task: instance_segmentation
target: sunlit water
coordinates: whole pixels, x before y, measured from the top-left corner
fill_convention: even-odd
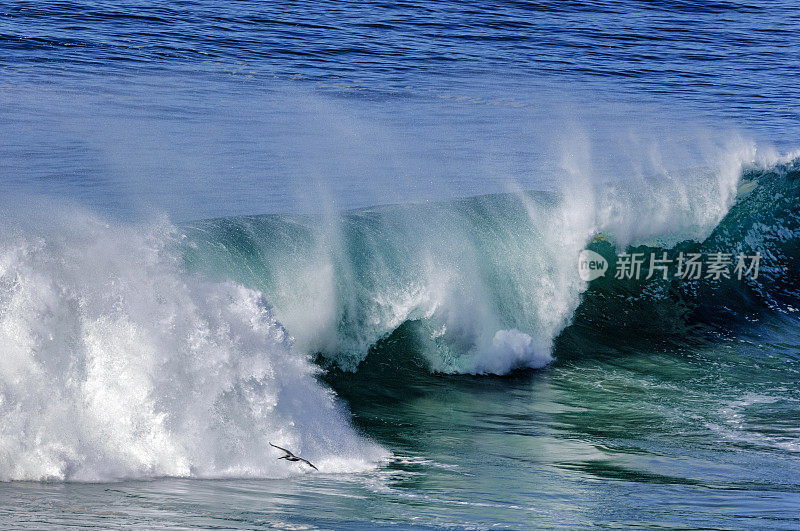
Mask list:
[[[732,206],[743,164],[759,161],[769,167],[798,146],[800,13],[792,2],[540,2],[276,3],[198,1],[179,2],[0,2],[0,208],[5,226],[0,232],[0,480],[0,512],[0,525],[11,528],[51,526],[255,528],[477,528],[676,527],[786,529],[800,528],[800,330],[795,319],[796,263],[780,262],[764,274],[781,285],[743,311],[738,298],[711,304],[709,334],[684,333],[670,310],[654,304],[652,320],[602,315],[602,296],[586,302],[573,279],[571,254],[599,230],[627,243],[706,238]],[[724,244],[765,245],[783,260],[797,258],[798,226],[790,192],[780,191],[789,206],[772,216],[772,201],[757,203],[752,232]],[[295,441],[322,472],[278,461],[265,442],[276,436]],[[532,190],[558,190],[569,181],[564,201],[494,197],[449,203],[454,198]],[[520,353],[491,341],[494,331],[514,328],[531,340]],[[488,343],[489,358],[458,357],[457,345]],[[413,209],[338,211],[407,201],[423,204]],[[235,216],[297,212],[314,218],[243,218]],[[296,339],[291,354],[281,326]],[[110,403],[131,414],[116,419]],[[418,325],[433,342],[418,342]]]

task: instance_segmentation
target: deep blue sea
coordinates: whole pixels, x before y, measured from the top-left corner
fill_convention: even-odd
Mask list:
[[[800,525],[800,84],[800,7],[791,1],[458,2],[60,1],[0,1],[0,527],[372,529],[607,528],[797,529]],[[585,255],[608,267],[597,279],[582,276]],[[287,448],[312,463],[285,461],[271,444]],[[688,269],[693,256],[702,263],[696,276]]]

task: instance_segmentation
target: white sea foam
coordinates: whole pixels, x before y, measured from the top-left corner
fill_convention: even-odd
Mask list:
[[[55,214],[49,223],[0,231],[0,480],[63,480],[96,481],[164,476],[215,477],[237,476],[274,477],[305,472],[303,467],[275,459],[280,454],[268,445],[269,441],[288,447],[315,463],[322,472],[347,472],[369,468],[386,455],[382,449],[358,436],[350,426],[348,413],[331,391],[317,383],[315,366],[293,351],[291,338],[276,319],[260,293],[233,283],[212,283],[184,273],[172,242],[177,233],[167,221],[145,226],[110,225],[88,215],[73,213]]]

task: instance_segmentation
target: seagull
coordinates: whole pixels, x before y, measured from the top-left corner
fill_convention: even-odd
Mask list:
[[[284,448],[275,445],[269,442],[270,445],[282,451],[286,454],[277,459],[286,459],[289,461],[295,462],[300,461],[305,463],[316,470],[318,470],[316,466],[309,461],[303,458],[295,456],[292,452]]]

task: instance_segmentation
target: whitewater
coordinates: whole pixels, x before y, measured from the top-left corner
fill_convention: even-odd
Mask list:
[[[0,529],[84,528],[173,529],[545,529],[620,528],[797,530],[800,526],[800,304],[800,97],[797,66],[800,26],[796,2],[745,0],[584,1],[228,2],[201,0],[135,2],[18,0],[0,6]],[[587,255],[607,265],[604,275],[584,282],[578,259]],[[679,266],[687,256],[702,257],[703,276],[680,275]],[[730,256],[730,276],[707,275],[712,259]],[[286,447],[320,469],[286,461],[270,443]],[[760,258],[758,273],[736,274],[741,256]],[[641,258],[640,278],[624,278],[624,259]],[[667,279],[651,265],[667,256]]]
[[[521,191],[434,203],[394,205],[307,215],[245,216],[175,224],[162,217],[146,223],[111,221],[77,208],[41,199],[36,218],[6,214],[7,224],[0,232],[0,345],[0,480],[117,481],[121,479],[171,477],[220,478],[273,478],[306,472],[275,461],[268,442],[286,445],[316,464],[323,473],[359,472],[384,464],[391,454],[354,429],[347,407],[320,378],[319,355],[342,371],[357,372],[370,351],[404,325],[411,327],[431,373],[504,374],[523,368],[542,368],[553,360],[553,342],[570,323],[588,285],[577,276],[576,257],[598,235],[612,239],[618,250],[644,241],[668,246],[687,239],[704,240],[734,205],[743,171],[764,171],[792,161],[759,151],[754,143],[737,137],[710,153],[704,165],[678,175],[669,172],[598,186],[588,179],[574,158],[566,159],[564,170],[572,177],[561,190],[544,193]]]
[[[280,477],[293,472],[275,462],[267,442],[274,440],[301,451],[325,472],[359,471],[387,456],[386,451],[354,433],[343,405],[314,379],[319,370],[292,349],[292,338],[277,320],[262,294],[232,282],[213,283],[185,273],[173,246],[179,232],[166,220],[144,226],[112,225],[85,213],[67,210],[47,219],[46,225],[22,231],[4,229],[0,259],[0,342],[3,346],[0,375],[0,480],[112,481],[122,478],[185,477]]]

